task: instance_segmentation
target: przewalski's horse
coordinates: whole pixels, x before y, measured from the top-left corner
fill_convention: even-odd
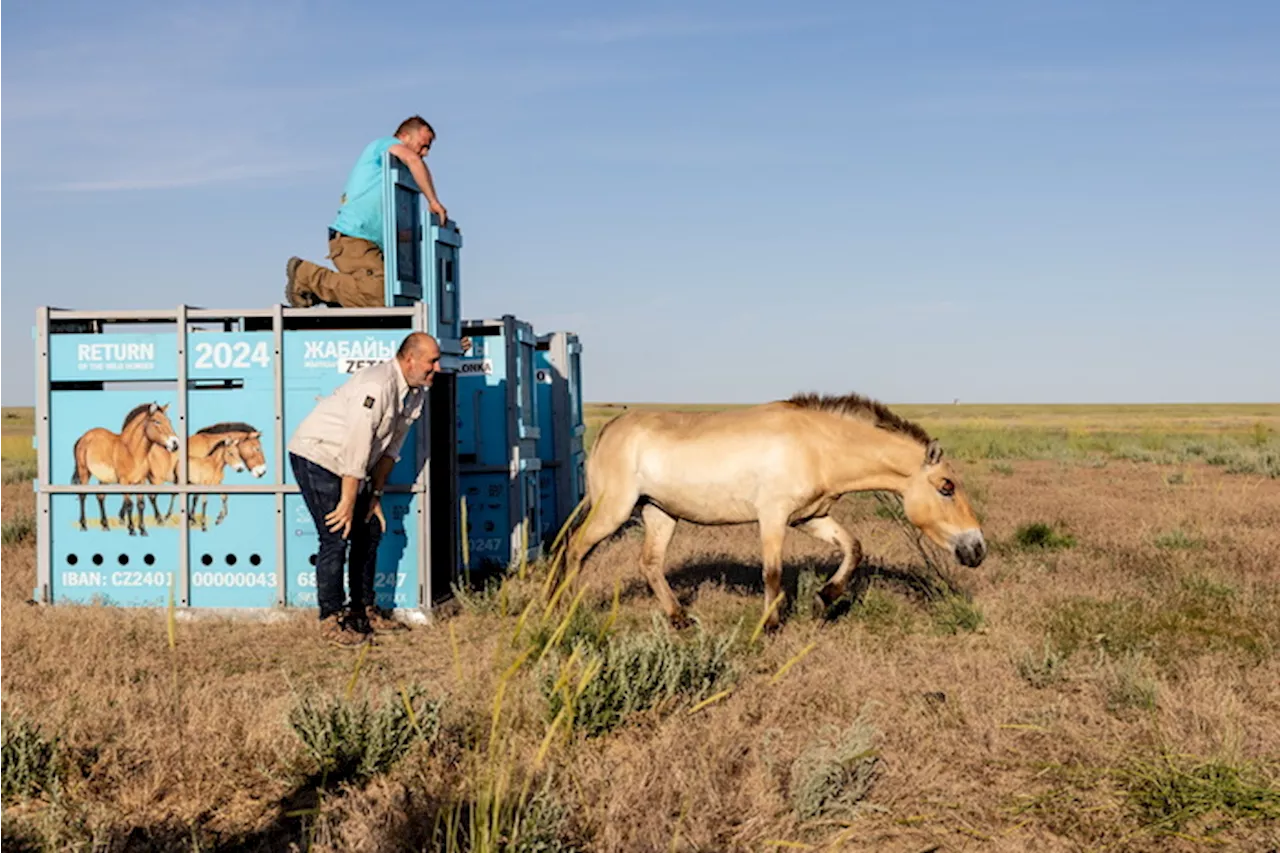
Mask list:
[[[265,455],[260,442],[260,431],[247,423],[239,422],[223,422],[201,429],[188,438],[188,480],[191,484],[210,485],[223,483],[223,468],[229,467],[238,472],[250,470],[254,477],[262,477],[267,471]],[[151,451],[149,477],[151,483],[177,482],[177,455],[154,446]],[[207,530],[207,494],[191,495],[190,516],[195,518],[197,502],[202,506],[201,529]],[[175,498],[171,498],[167,512],[161,517],[153,494],[152,499],[153,512],[158,520],[167,519],[173,512]],[[221,510],[214,524],[220,524],[228,513],[228,495],[223,493]]]
[[[627,521],[640,500],[645,533],[640,568],[673,625],[687,624],[685,613],[665,580],[665,554],[679,519],[706,525],[758,522],[762,541],[766,626],[774,630],[779,622],[783,541],[789,526],[841,548],[842,563],[819,593],[823,607],[839,599],[862,556],[862,546],[827,513],[844,493],[889,490],[902,496],[906,517],[934,543],[951,551],[958,562],[971,568],[981,564],[986,552],[984,537],[955,472],[943,458],[942,447],[919,426],[897,416],[880,403],[855,394],[839,397],[807,395],[736,410],[691,413],[634,410],[606,423],[587,458],[588,512],[578,530],[568,537],[566,569],[575,578],[590,551]]]
[[[165,452],[177,452],[179,440],[166,413],[169,404],[161,406],[154,402],[139,405],[125,416],[121,433],[117,434],[101,427],[90,429],[79,438],[74,446],[75,468],[72,479],[73,484],[87,484],[91,475],[103,484],[133,485],[142,483],[149,473],[149,453],[152,448],[163,448]],[[124,494],[119,518],[127,522],[130,536],[135,534],[132,512],[133,504],[130,494]],[[137,531],[147,536],[144,520],[145,501],[140,493],[137,497]],[[105,495],[98,494],[102,530],[109,530],[105,507]],[[87,530],[85,515],[85,494],[80,494],[80,529]]]

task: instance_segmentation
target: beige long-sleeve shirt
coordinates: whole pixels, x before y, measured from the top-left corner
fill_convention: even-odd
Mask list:
[[[396,358],[359,369],[329,396],[322,399],[300,424],[288,443],[288,450],[340,476],[366,478],[380,457],[387,454],[398,462],[406,435],[420,415],[425,402],[425,389],[408,387]]]

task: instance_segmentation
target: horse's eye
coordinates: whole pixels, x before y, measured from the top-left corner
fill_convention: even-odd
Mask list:
[[[943,496],[950,497],[954,495],[955,489],[954,483],[948,479],[944,479],[939,489],[939,491]]]

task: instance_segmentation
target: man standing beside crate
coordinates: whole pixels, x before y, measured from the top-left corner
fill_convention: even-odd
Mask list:
[[[292,307],[308,307],[322,303],[338,307],[385,307],[382,161],[388,151],[402,161],[408,168],[441,224],[447,221],[447,211],[437,198],[431,176],[424,159],[435,137],[433,127],[416,114],[402,122],[393,136],[377,138],[364,148],[350,172],[336,217],[329,228],[329,256],[338,272],[296,257],[289,258],[286,267],[286,304]]]
[[[422,412],[426,393],[440,367],[441,351],[434,336],[415,331],[404,338],[394,358],[359,370],[330,395],[320,401],[301,423],[288,443],[290,465],[320,537],[316,565],[316,583],[321,635],[339,646],[359,646],[377,629],[403,628],[376,607],[374,584],[378,546],[387,525],[379,502],[388,476],[397,460],[408,432]],[[344,605],[344,559],[349,583],[349,601]]]

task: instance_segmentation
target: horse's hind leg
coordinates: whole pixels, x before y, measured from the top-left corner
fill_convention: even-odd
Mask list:
[[[97,497],[100,509],[101,526],[104,531],[109,531],[110,529],[105,507],[105,494],[98,494]]]
[[[785,596],[782,587],[782,553],[786,532],[788,528],[785,517],[762,517],[759,522],[762,546],[763,575],[765,590],[764,613],[765,628],[771,632],[777,630],[780,624],[779,612],[784,602]]]
[[[140,535],[145,536],[149,535],[145,527],[145,518],[146,496],[139,493],[136,498],[137,522],[138,531]]]
[[[842,553],[842,562],[829,580],[817,594],[814,606],[821,612],[828,608],[844,594],[849,579],[859,564],[862,554],[862,549],[859,541],[851,536],[842,526],[829,516],[821,516],[796,525],[797,529],[820,540],[838,546]]]
[[[128,532],[130,536],[136,535],[133,519],[133,504],[131,496],[122,493],[122,503],[119,517],[121,521],[127,524]]]
[[[638,497],[634,492],[618,493],[617,497],[606,495],[587,512],[587,518],[582,527],[569,535],[569,543],[566,549],[565,570],[568,576],[576,576],[580,572],[583,560],[597,544],[615,532],[629,519]]]
[[[687,627],[690,623],[681,605],[666,581],[665,574],[665,558],[667,549],[676,529],[676,519],[652,504],[646,504],[641,511],[645,530],[645,538],[642,550],[641,567],[651,589],[674,627],[679,628]]]

